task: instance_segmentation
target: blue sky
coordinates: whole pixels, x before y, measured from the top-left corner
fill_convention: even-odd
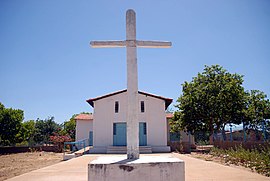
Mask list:
[[[5,106],[24,110],[25,120],[36,119],[44,119],[50,116],[54,116],[57,122],[61,123],[69,119],[73,114],[83,112],[92,112],[92,108],[84,100],[127,88],[126,87],[126,52],[124,48],[97,49],[91,49],[88,43],[92,40],[125,40],[125,11],[131,8],[135,10],[137,15],[137,39],[144,40],[159,40],[172,41],[173,45],[171,49],[138,49],[139,89],[150,93],[172,98],[176,101],[181,93],[181,84],[185,81],[190,81],[198,72],[202,72],[205,65],[219,64],[230,72],[244,75],[244,86],[247,90],[258,89],[270,96],[270,20],[270,0],[185,0],[156,1],[150,0],[145,1],[139,0],[128,1],[120,0],[109,1],[101,0],[97,1],[81,0],[38,0],[0,0],[0,80],[1,84],[0,93],[0,100]]]

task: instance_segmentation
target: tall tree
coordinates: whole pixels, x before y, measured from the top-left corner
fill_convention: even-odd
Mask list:
[[[44,120],[37,119],[36,122],[35,127],[36,131],[35,129],[34,141],[37,143],[45,143],[49,142],[50,139],[49,136],[53,135],[53,134],[58,132],[61,131],[61,126],[54,121],[54,117],[50,117]]]
[[[176,106],[178,110],[174,117],[174,122],[178,122],[181,128],[192,133],[196,131],[210,131],[212,134],[214,130],[224,129],[225,125],[229,123],[240,123],[243,116],[243,111],[245,104],[245,94],[244,89],[242,86],[243,80],[243,76],[238,74],[232,74],[218,65],[214,65],[210,66],[205,66],[204,71],[193,78],[191,82],[186,82],[182,84],[183,88],[182,90],[183,94],[177,100],[178,104]]]
[[[13,145],[15,144],[17,140],[17,136],[16,136],[19,132],[21,128],[21,124],[23,120],[24,116],[24,115],[23,111],[19,109],[5,108],[3,104],[1,102],[0,105],[0,144],[3,145]]]
[[[74,114],[70,119],[69,121],[65,121],[64,123],[64,127],[62,132],[64,132],[61,134],[65,135],[69,135],[71,138],[71,139],[75,140],[76,128],[76,124],[75,117],[79,114]]]
[[[249,92],[247,92],[246,106],[245,113],[245,117],[244,124],[248,126],[249,128],[256,129],[256,130],[261,128],[262,126],[262,124],[266,124],[266,119],[270,119],[270,102],[268,98],[267,100],[267,96],[264,92],[257,90],[252,90]]]
[[[26,121],[22,123],[22,126],[20,132],[20,139],[24,142],[29,144],[27,145],[31,145],[34,144],[34,137],[36,130],[35,125],[35,121],[33,120],[28,120],[30,121]]]

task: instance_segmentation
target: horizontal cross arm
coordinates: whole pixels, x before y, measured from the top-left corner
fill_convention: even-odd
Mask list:
[[[125,47],[126,45],[126,41],[121,41],[114,40],[110,41],[91,41],[90,44],[93,48],[102,48],[117,47]]]
[[[136,42],[137,46],[138,47],[153,48],[169,48],[173,45],[172,44],[171,42],[159,41],[138,41]]]

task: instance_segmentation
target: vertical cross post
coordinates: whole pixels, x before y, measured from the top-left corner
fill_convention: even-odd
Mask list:
[[[139,106],[138,101],[138,84],[137,61],[136,38],[136,16],[134,11],[129,9],[126,13],[126,37],[127,49],[126,47],[127,53],[127,101],[128,105],[127,118],[127,158],[130,159],[135,159],[139,158],[139,133],[138,110]]]

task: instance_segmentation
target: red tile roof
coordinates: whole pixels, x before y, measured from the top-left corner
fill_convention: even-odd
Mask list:
[[[122,90],[108,94],[94,98],[86,100],[93,108],[94,106],[94,101],[108,97],[118,94],[122,93],[127,91],[127,89],[123,90]],[[169,98],[167,98],[160,96],[144,92],[140,91],[138,91],[138,93],[144,95],[153,97],[164,100],[165,102],[165,108],[166,110],[168,106],[172,103],[173,99]]]
[[[169,119],[173,118],[173,113],[166,113],[166,118]]]
[[[75,119],[76,120],[93,120],[93,115],[91,114],[80,114],[76,116]]]

